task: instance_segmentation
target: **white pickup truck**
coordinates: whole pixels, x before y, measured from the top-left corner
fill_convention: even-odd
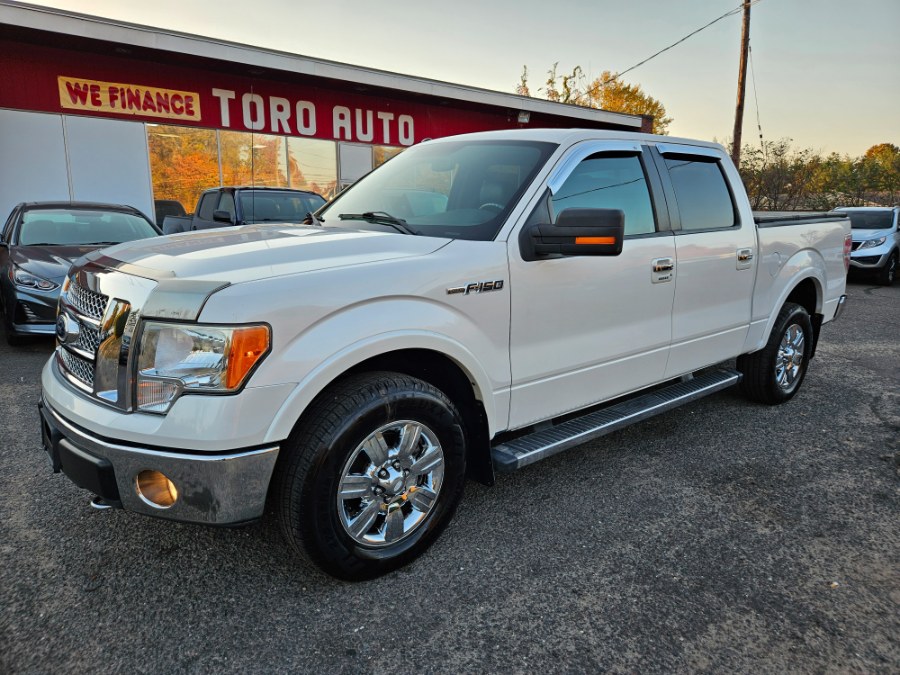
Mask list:
[[[262,517],[268,497],[290,545],[336,577],[359,579],[382,574],[418,556],[447,525],[462,495],[465,476],[491,485],[495,470],[510,471],[741,381],[749,397],[771,405],[791,399],[804,379],[822,326],[841,311],[851,243],[849,222],[843,214],[752,215],[739,175],[717,144],[658,136],[577,130],[524,130],[467,135],[421,143],[381,166],[312,216],[308,225],[253,225],[159,238],[93,252],[73,265],[60,298],[56,350],[42,373],[42,437],[53,467],[96,495],[94,505],[195,523],[239,525]]]

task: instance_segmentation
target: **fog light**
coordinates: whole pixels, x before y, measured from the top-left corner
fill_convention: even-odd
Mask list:
[[[138,494],[144,501],[152,506],[165,509],[171,507],[176,501],[178,497],[177,488],[171,480],[159,471],[151,470],[143,470],[136,477],[136,489]]]

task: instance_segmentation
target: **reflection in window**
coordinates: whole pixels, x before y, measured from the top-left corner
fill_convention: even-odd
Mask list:
[[[173,200],[179,202],[187,213],[192,211],[202,191],[219,185],[219,171],[215,131],[168,125],[146,124],[147,129],[154,200]]]
[[[587,158],[575,169],[550,201],[556,215],[565,208],[601,208],[622,210],[625,215],[625,234],[644,234],[655,232],[655,222],[648,188],[639,157],[635,156],[618,157],[600,154]]]
[[[226,131],[222,131],[219,135],[222,169],[223,185],[236,186],[247,185],[284,187],[288,185],[287,159],[284,147],[284,138],[272,135]]]
[[[329,199],[336,194],[338,182],[337,143],[331,141],[232,131],[219,131],[167,125],[146,124],[154,198],[161,207],[164,200],[174,200],[166,205],[172,214],[193,211],[203,190],[221,186],[252,186],[287,187],[313,191]],[[384,159],[399,152],[401,148],[383,148],[381,155]],[[184,208],[178,209],[176,201]]]
[[[373,146],[373,168],[376,168],[393,157],[401,153],[406,148],[389,146]]]
[[[290,188],[309,190],[317,193],[328,199],[332,198],[337,192],[337,143],[330,141],[301,138],[287,138],[289,168]]]

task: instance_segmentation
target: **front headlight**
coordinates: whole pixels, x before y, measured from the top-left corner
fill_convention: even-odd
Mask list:
[[[231,393],[240,388],[256,365],[269,350],[271,341],[270,328],[266,325],[233,326],[186,325],[150,321],[144,325],[139,348],[136,400],[136,409],[147,412],[165,413],[182,393]]]
[[[857,250],[876,247],[880,246],[885,243],[887,237],[881,237],[879,238],[866,240],[862,241],[860,245]]]
[[[16,265],[11,266],[9,275],[12,281],[18,286],[29,289],[34,289],[42,291],[51,291],[58,288],[58,284],[52,281],[43,278],[25,271]]]

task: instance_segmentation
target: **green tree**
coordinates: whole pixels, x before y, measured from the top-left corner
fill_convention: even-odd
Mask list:
[[[640,85],[627,83],[609,71],[603,71],[594,81],[588,82],[580,66],[575,66],[569,74],[558,74],[558,63],[554,63],[548,73],[544,88],[537,90],[549,100],[627,114],[652,116],[653,120],[652,132],[658,134],[666,134],[673,119],[667,116],[665,107],[660,101],[647,94]],[[516,87],[516,93],[526,96],[531,96],[527,67],[524,67],[519,83]]]
[[[835,153],[825,156],[810,149],[797,149],[791,146],[790,138],[767,142],[761,147],[743,146],[740,170],[753,209],[780,210],[829,210],[839,206],[894,205],[900,195],[900,148],[886,143],[874,146],[859,158]]]

